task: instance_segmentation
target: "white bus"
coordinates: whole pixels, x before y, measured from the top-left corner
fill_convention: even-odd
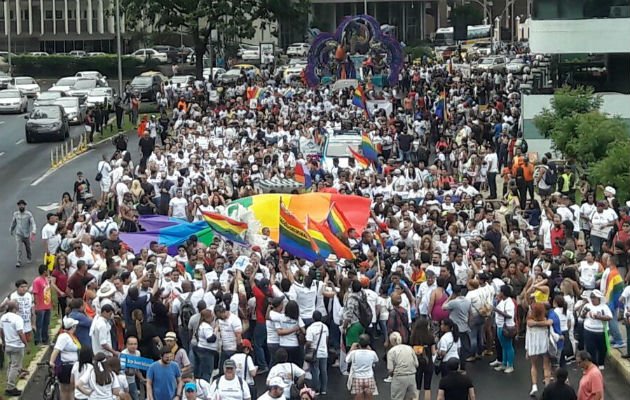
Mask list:
[[[492,25],[471,25],[467,27],[467,40],[461,42],[462,45],[470,45],[481,42],[490,42],[492,34]],[[454,27],[448,27],[446,28],[438,28],[434,36],[434,47],[441,47],[452,46],[456,44],[454,37]]]

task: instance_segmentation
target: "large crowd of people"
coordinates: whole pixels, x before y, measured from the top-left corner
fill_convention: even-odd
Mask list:
[[[369,400],[379,393],[374,371],[385,370],[392,400],[436,399],[431,383],[439,376],[437,400],[475,399],[475,386],[465,370],[482,361],[509,380],[515,369],[531,369],[531,395],[551,399],[603,399],[602,371],[608,347],[624,348],[619,319],[630,329],[630,288],[626,287],[630,231],[629,210],[615,199],[615,188],[606,187],[604,199],[581,187],[574,164],[557,162],[548,154],[538,160],[531,158],[519,124],[521,77],[497,73],[464,72],[447,65],[427,62],[405,65],[397,87],[365,87],[368,98],[388,100],[393,111],[371,110],[370,117],[352,103],[352,89],[310,88],[250,72],[229,88],[201,80],[186,88],[166,84],[158,101],[163,111],[140,122],[139,157],[123,136],[115,138],[116,153],[104,156],[88,174],[78,173],[72,189],[63,193],[58,212],[51,212],[40,231],[48,254],[33,282],[17,281],[0,320],[8,364],[7,395],[17,395],[25,346],[29,341],[54,347],[49,364],[58,378],[61,399],[237,400],[254,399],[311,399],[331,396],[327,378],[333,370],[347,376],[347,389],[356,400]],[[172,253],[155,241],[143,249],[131,249],[118,235],[143,230],[138,216],[158,214],[198,222],[206,211],[222,213],[229,201],[261,193],[259,181],[276,177],[293,179],[297,162],[307,165],[314,189],[367,197],[373,201],[367,226],[362,232],[351,229],[339,237],[355,253],[355,260],[341,260],[333,254],[312,264],[281,250],[262,227],[265,246],[243,247],[217,236],[209,245],[191,236]],[[380,153],[378,166],[363,169],[352,159],[326,167],[317,156],[301,152],[301,137],[320,144],[332,131],[346,126],[366,132]],[[18,243],[18,267],[31,252],[29,239],[38,231],[24,201],[20,201],[11,229]],[[577,363],[585,372],[579,387],[567,384],[567,364]],[[62,321],[62,331],[49,336],[49,322],[55,308]],[[524,346],[529,365],[515,363],[515,346]],[[250,259],[244,271],[231,267],[242,254]],[[130,363],[133,356],[152,360],[148,367]]]

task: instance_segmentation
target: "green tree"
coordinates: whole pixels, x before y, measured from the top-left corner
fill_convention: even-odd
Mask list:
[[[608,150],[606,156],[589,167],[589,179],[592,183],[596,183],[604,186],[609,185],[615,187],[617,192],[616,196],[619,200],[624,201],[630,199],[630,140],[626,139],[612,143],[608,146]]]
[[[293,17],[302,16],[308,9],[308,0],[199,0],[195,1],[185,0],[122,0],[122,6],[131,25],[135,21],[148,22],[156,28],[161,29],[181,30],[192,38],[196,55],[196,71],[197,77],[201,78],[203,67],[203,54],[205,54],[213,31],[220,32],[222,37],[244,39],[253,37],[257,29],[264,28],[266,24],[281,18],[289,20]],[[256,26],[253,21],[260,21],[260,25]]]

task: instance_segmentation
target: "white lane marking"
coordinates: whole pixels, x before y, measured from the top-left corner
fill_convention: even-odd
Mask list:
[[[55,172],[72,163],[73,161],[78,159],[87,154],[91,153],[91,149],[74,158],[67,163],[56,169],[51,169],[47,170],[44,174],[32,182],[30,186],[36,186],[47,178]]]
[[[15,144],[18,145],[24,142],[25,140],[26,139],[21,139],[17,141],[16,140]]]

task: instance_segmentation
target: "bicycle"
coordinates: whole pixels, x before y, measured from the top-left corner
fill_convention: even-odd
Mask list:
[[[43,393],[43,400],[60,400],[60,393],[59,382],[57,377],[54,372],[54,368],[50,367],[47,363],[39,363],[38,366],[44,366],[44,365],[48,367],[48,372],[45,383]]]

